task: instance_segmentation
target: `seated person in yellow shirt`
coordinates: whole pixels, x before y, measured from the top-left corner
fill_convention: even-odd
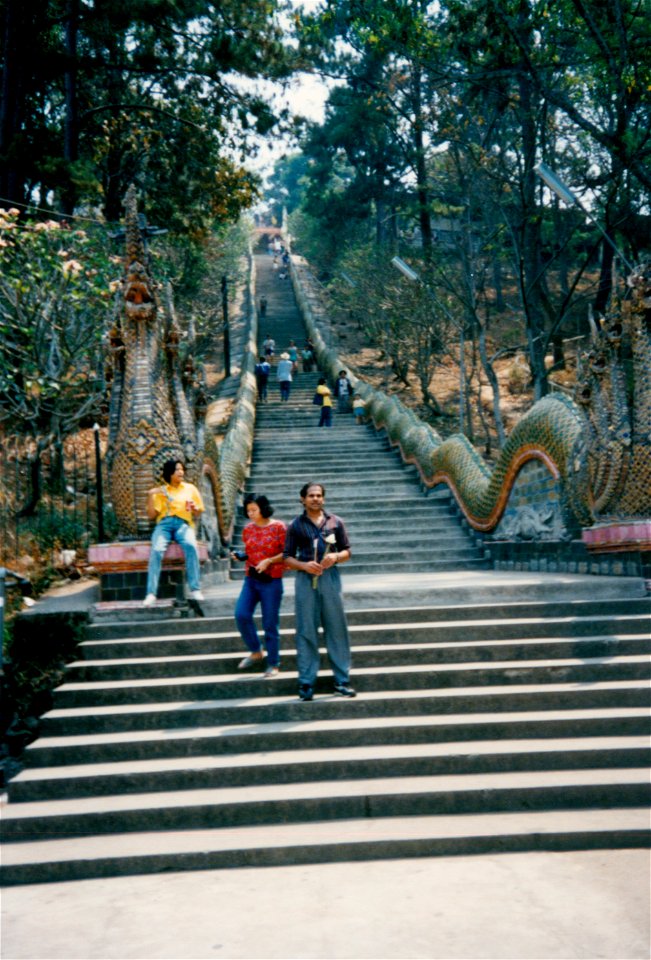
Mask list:
[[[161,486],[151,488],[148,493],[147,516],[157,522],[153,532],[148,570],[147,589],[144,605],[149,606],[155,603],[163,558],[170,541],[175,540],[182,547],[185,558],[186,576],[190,598],[196,601],[204,599],[200,587],[200,567],[194,521],[204,510],[204,505],[199,491],[195,485],[184,481],[184,467],[181,461],[169,460],[164,463],[162,471],[164,482]]]

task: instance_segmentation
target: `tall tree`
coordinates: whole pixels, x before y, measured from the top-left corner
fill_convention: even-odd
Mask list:
[[[245,5],[236,0],[223,0],[218,4],[202,0],[136,0],[128,5],[111,0],[96,0],[91,6],[75,0],[29,0],[21,6],[14,0],[6,0],[2,55],[2,84],[11,96],[3,97],[0,156],[7,200],[23,203],[37,187],[42,206],[54,190],[56,208],[68,212],[79,201],[103,204],[106,218],[116,219],[127,183],[134,178],[158,196],[174,196],[192,206],[195,219],[202,215],[198,194],[208,199],[207,208],[222,207],[239,163],[236,155],[251,149],[250,134],[269,131],[276,120],[268,100],[238,84],[237,77],[282,76],[292,68],[276,15],[280,0],[253,0]],[[24,62],[38,65],[27,70],[12,46],[18,34],[30,37],[30,55]],[[196,178],[201,164],[217,173]],[[39,130],[47,130],[49,137],[39,139]],[[151,147],[159,149],[152,163]]]

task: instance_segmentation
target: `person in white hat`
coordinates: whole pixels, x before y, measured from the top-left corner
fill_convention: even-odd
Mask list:
[[[293,364],[287,352],[283,352],[277,365],[277,380],[279,384],[281,401],[288,401],[291,387]]]

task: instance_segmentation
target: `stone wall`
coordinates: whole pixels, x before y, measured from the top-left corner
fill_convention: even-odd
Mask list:
[[[580,534],[580,530],[565,501],[562,480],[551,473],[546,464],[538,460],[532,460],[525,463],[515,479],[503,514],[499,522],[488,538],[492,540],[522,539],[527,540],[568,540]]]

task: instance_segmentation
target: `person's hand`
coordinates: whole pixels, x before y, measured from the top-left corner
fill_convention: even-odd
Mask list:
[[[305,572],[316,576],[321,575],[325,568],[324,568],[322,564],[316,561],[312,560],[305,563],[304,570]]]
[[[327,553],[323,558],[321,563],[323,568],[327,569],[331,567],[337,563],[338,555],[337,553]]]

